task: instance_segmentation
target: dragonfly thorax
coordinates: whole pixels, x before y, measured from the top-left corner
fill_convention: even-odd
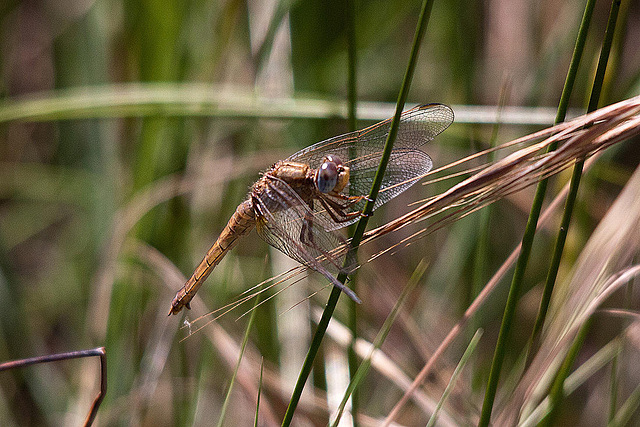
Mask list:
[[[340,158],[334,155],[327,155],[324,159],[322,164],[315,173],[315,184],[319,191],[326,194],[331,192],[335,193],[339,193],[345,188],[349,181],[349,168],[343,164]]]

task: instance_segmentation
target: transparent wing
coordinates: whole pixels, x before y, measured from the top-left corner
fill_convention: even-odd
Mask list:
[[[270,180],[264,191],[252,195],[255,210],[257,214],[256,221],[256,229],[259,235],[269,244],[293,259],[321,273],[335,285],[342,289],[346,294],[357,302],[361,302],[355,293],[335,279],[335,273],[342,270],[346,252],[345,240],[338,234],[331,230],[332,224],[327,222],[321,217],[317,217],[307,203],[288,185],[284,182],[271,177],[265,177]]]
[[[453,121],[454,116],[451,108],[442,104],[428,104],[411,109],[402,114],[398,133],[382,184],[379,196],[376,200],[374,209],[385,203],[415,183],[420,176],[427,173],[433,166],[431,157],[417,148],[430,141],[447,128]],[[342,191],[346,195],[367,195],[371,187],[389,131],[391,118],[364,129],[328,139],[310,146],[290,156],[288,160],[309,164],[312,168],[317,169],[322,163],[324,157],[330,154],[337,155],[350,169],[349,185]],[[327,221],[332,222],[320,206],[315,206],[316,213]],[[333,229],[343,227],[357,220],[356,218],[351,221],[335,223]],[[365,202],[360,202],[350,207],[350,211],[361,210]]]
[[[353,169],[358,169],[358,165],[363,162],[367,164],[379,160],[387,137],[392,119],[387,119],[364,129],[331,138],[305,148],[290,156],[288,160],[309,164],[312,168],[318,168],[326,155],[331,154],[337,155]],[[430,141],[447,128],[453,121],[454,116],[451,108],[443,104],[428,104],[413,108],[402,113],[394,150],[401,149],[416,149]]]

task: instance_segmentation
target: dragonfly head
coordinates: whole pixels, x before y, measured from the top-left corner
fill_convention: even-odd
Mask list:
[[[324,159],[322,164],[316,172],[315,183],[319,191],[325,194],[331,192],[339,193],[341,191],[345,188],[349,181],[349,168],[343,164],[340,158],[334,155],[327,155]]]

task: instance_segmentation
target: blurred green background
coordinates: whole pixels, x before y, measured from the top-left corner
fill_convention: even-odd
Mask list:
[[[165,318],[173,295],[203,256],[261,171],[302,147],[348,130],[337,105],[346,98],[347,62],[345,4],[339,1],[217,1],[101,0],[3,1],[0,10],[0,361],[101,346],[108,350],[108,392],[99,414],[98,425],[209,425],[217,421],[248,318],[237,319],[252,304],[228,314],[185,341],[181,318]],[[436,0],[409,97],[411,103],[441,102],[451,105],[497,105],[504,90],[507,105],[556,108],[584,6],[582,1],[486,1]],[[486,229],[477,213],[415,244],[364,266],[358,280],[360,334],[371,341],[421,258],[430,267],[382,350],[412,378],[482,285],[520,240],[533,192],[528,189],[494,205]],[[313,324],[309,317],[325,302],[328,290],[289,311],[290,307],[325,285],[320,276],[312,274],[307,284],[298,284],[259,307],[226,425],[247,425],[253,421],[261,355],[266,366],[261,411],[266,426],[280,421]],[[82,422],[98,386],[98,362],[76,360],[0,373],[0,425],[73,425]],[[419,1],[356,1],[358,100],[394,103],[403,77],[420,6]],[[640,160],[636,142],[611,149],[584,180],[561,271],[565,276],[589,235]],[[291,267],[253,233],[224,260],[204,286],[189,318],[223,306],[248,288]],[[624,1],[601,103],[607,104],[638,94],[640,87],[640,4]],[[451,404],[461,424],[475,421],[506,294],[506,286],[494,295],[477,320],[487,331],[473,370]],[[488,146],[494,128],[491,124],[457,123],[426,148],[437,167]],[[554,230],[537,238],[517,327],[524,331],[513,336],[514,360],[527,338],[537,306]],[[346,357],[343,347],[328,339],[310,391],[299,411],[298,425],[325,425],[328,419],[324,395],[333,380],[325,378],[321,362]],[[584,112],[610,4],[598,1],[571,105]],[[568,400],[562,419],[572,424],[603,425],[608,399],[598,399],[602,378]],[[402,394],[379,370],[372,371],[361,395],[361,411],[371,417],[384,416]],[[417,185],[377,213],[372,221],[378,225],[409,210],[406,204],[447,189],[447,181],[425,187]],[[500,126],[498,143],[537,130],[541,125]],[[428,417],[413,403],[398,421],[407,425],[424,424]],[[488,235],[483,268],[474,267],[472,256],[484,230]],[[596,328],[588,344],[597,349],[619,326]],[[392,235],[363,250],[363,259],[397,241],[401,236]],[[446,379],[461,350],[457,347],[439,367]],[[445,383],[436,374],[426,389],[436,401]],[[624,366],[631,383],[640,378],[637,366]],[[555,190],[568,179],[562,175],[550,185]],[[293,100],[284,108],[268,99]],[[360,127],[373,123],[372,117],[362,117]],[[336,319],[346,322],[343,306]]]

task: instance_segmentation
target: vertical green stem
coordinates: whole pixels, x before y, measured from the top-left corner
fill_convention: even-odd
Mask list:
[[[560,405],[564,397],[564,382],[570,372],[572,366],[583,344],[589,329],[592,322],[591,316],[582,326],[559,370],[550,391],[550,400],[551,404],[550,411],[547,415],[538,425],[543,427],[555,425],[554,421],[557,419],[559,413]]]
[[[281,426],[290,426],[294,413],[302,393],[304,386],[313,366],[313,361],[317,353],[327,328],[332,315],[335,309],[341,292],[339,288],[333,287],[323,314],[312,339],[309,350],[305,359],[302,367]]]
[[[524,275],[530,254],[539,216],[546,191],[547,183],[546,178],[538,184],[529,217],[523,237],[521,251],[515,269],[511,285],[493,358],[488,382],[478,426],[488,426],[490,419],[500,374],[506,351],[506,342],[512,325],[516,307],[523,281]],[[579,30],[570,66],[561,97],[556,118],[556,123],[563,121],[566,114],[569,100],[586,40],[589,25],[596,0],[588,0],[585,9]],[[551,151],[557,149],[557,143],[547,149]]]
[[[546,280],[538,314],[530,340],[531,345],[529,349],[529,355],[534,353],[539,341],[541,331],[543,326],[557,276],[568,231],[584,165],[584,160],[579,160],[574,167],[569,190],[559,230]],[[587,114],[597,109],[611,47],[620,4],[620,0],[613,0],[610,13],[592,90],[587,110]]]
[[[263,374],[264,363],[264,359],[261,359],[260,370],[260,374],[258,386],[258,392],[256,404],[256,410],[254,420],[254,427],[258,427],[259,414],[260,402],[261,394],[262,390]]]
[[[249,334],[254,323],[257,311],[256,309],[260,303],[261,298],[263,294],[259,292],[256,297],[250,317],[246,327],[237,362],[233,372],[220,415],[217,425],[219,427],[223,427],[226,413],[237,375],[249,338]],[[262,364],[261,367],[261,372],[260,381],[262,378]],[[258,401],[257,406],[259,406],[259,394],[258,397]],[[258,413],[256,408],[256,421]]]
[[[410,85],[417,62],[418,54],[434,0],[423,0],[421,12],[419,16],[408,65],[403,80],[396,107],[396,111],[392,121],[382,157],[372,185],[369,198],[363,210],[363,216],[357,224],[354,234],[351,240],[351,249],[348,254],[346,262],[348,263],[356,256],[358,247],[365,231],[369,215],[373,210],[374,204],[382,183],[382,179],[387,166],[398,130],[401,114],[408,95]],[[315,332],[308,352],[304,362],[282,423],[283,426],[289,426],[291,422],[305,384],[311,369],[314,359],[327,328],[330,318],[334,311],[341,292],[338,288],[334,287],[331,293],[320,322]],[[340,273],[336,279],[344,283],[347,277],[347,273]]]
[[[621,5],[621,0],[613,0],[611,5],[610,14],[608,20],[602,47],[596,72],[587,112],[591,112],[597,110],[603,85],[608,62],[613,40],[617,20]]]
[[[610,395],[609,406],[608,423],[610,423],[614,420],[617,408],[617,401],[618,379],[618,355],[615,355],[611,362],[610,381]]]
[[[380,329],[373,342],[373,347],[368,356],[364,358],[362,362],[353,373],[351,380],[336,413],[336,417],[331,425],[335,427],[340,423],[340,420],[349,398],[362,383],[370,368],[372,361],[373,352],[380,349],[397,317],[399,311],[407,297],[411,294],[424,275],[428,265],[423,259],[414,271],[397,300],[393,308]]]
[[[355,131],[357,128],[357,119],[356,115],[357,99],[357,57],[356,24],[356,20],[355,16],[356,12],[355,0],[346,0],[346,16],[347,38],[348,68],[347,96],[348,102],[348,131]]]

